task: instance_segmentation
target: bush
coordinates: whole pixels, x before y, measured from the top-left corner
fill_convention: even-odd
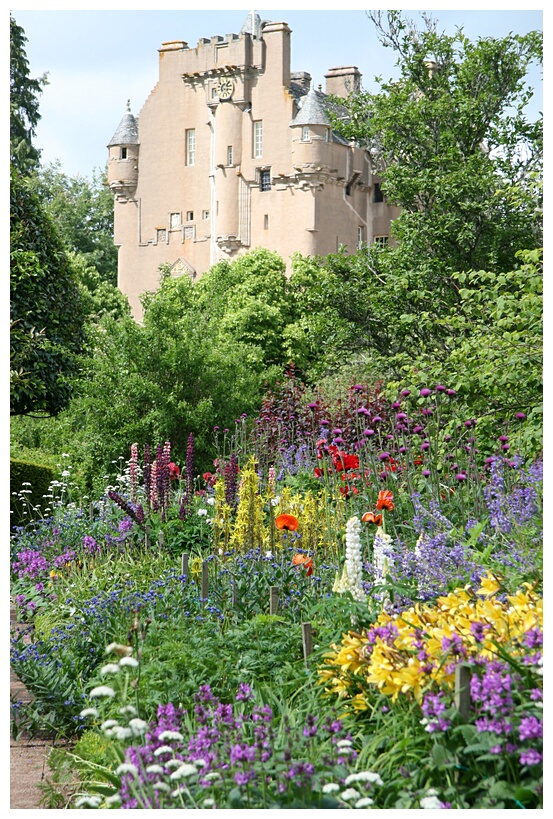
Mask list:
[[[43,499],[55,477],[53,471],[50,467],[18,460],[10,459],[10,490],[11,494],[10,511],[10,529],[24,524],[28,518],[29,508],[35,509],[44,505]]]

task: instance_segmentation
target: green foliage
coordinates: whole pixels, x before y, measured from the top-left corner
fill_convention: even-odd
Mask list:
[[[22,525],[25,520],[28,508],[43,508],[45,504],[43,496],[47,494],[51,483],[54,479],[53,470],[47,466],[16,460],[10,458],[10,527]]]
[[[439,348],[422,350],[419,355],[397,355],[392,362],[398,370],[398,380],[388,385],[392,396],[405,385],[421,387],[438,383],[447,376],[447,385],[457,390],[459,400],[463,401],[469,414],[478,419],[482,445],[487,431],[488,447],[497,435],[497,421],[504,422],[504,434],[509,434],[512,448],[527,457],[535,457],[542,449],[543,412],[542,407],[543,372],[543,293],[542,252],[536,250],[517,254],[519,263],[515,269],[504,273],[473,271],[457,274],[454,278],[458,284],[460,303],[439,321],[445,336]],[[527,416],[523,424],[517,419],[516,412]]]
[[[39,198],[46,212],[53,221],[66,251],[83,258],[83,264],[87,269],[94,268],[97,272],[100,281],[116,287],[117,283],[117,249],[113,242],[113,197],[106,184],[106,173],[95,171],[91,180],[81,176],[69,177],[62,170],[59,162],[38,169],[30,181],[33,190]],[[97,285],[91,289],[96,290]]]
[[[26,38],[22,27],[18,25],[15,19],[10,14],[10,161],[17,169],[19,173],[27,174],[37,167],[41,152],[33,146],[32,139],[36,134],[36,127],[40,119],[38,97],[47,81],[46,74],[38,78],[30,78],[29,67],[25,49]]]
[[[376,94],[359,93],[345,101],[352,119],[342,127],[348,137],[357,139],[369,146],[388,201],[403,208],[393,227],[401,258],[406,253],[411,265],[427,269],[427,275],[482,268],[508,269],[516,249],[531,248],[541,245],[540,176],[543,149],[541,120],[529,124],[524,109],[533,92],[524,83],[529,63],[542,60],[541,32],[534,31],[526,35],[509,35],[503,39],[479,38],[474,44],[459,30],[453,37],[437,32],[436,22],[426,17],[426,30],[419,31],[397,11],[370,13],[383,44],[396,51],[401,74],[399,82],[381,82],[382,90]]]
[[[84,311],[78,288],[68,259],[49,217],[45,214],[37,197],[29,188],[24,179],[12,168],[11,181],[10,239],[11,243],[10,270],[10,293],[12,330],[10,343],[11,396],[10,413],[16,415],[38,412],[55,415],[67,405],[71,393],[67,377],[76,371],[78,354],[84,345]]]

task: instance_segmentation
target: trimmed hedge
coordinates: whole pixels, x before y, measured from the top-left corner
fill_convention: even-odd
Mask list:
[[[54,472],[50,467],[14,459],[10,459],[10,531],[16,526],[20,526],[30,521],[28,514],[24,514],[24,506],[18,496],[22,490],[32,490],[27,494],[28,502],[33,508],[38,507],[43,508],[47,506],[43,496],[48,493],[49,488],[54,479]],[[30,484],[29,487],[23,484]]]

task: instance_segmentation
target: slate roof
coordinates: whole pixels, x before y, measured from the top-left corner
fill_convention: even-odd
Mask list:
[[[121,120],[116,131],[108,144],[108,147],[112,146],[123,145],[138,144],[138,124],[137,120],[130,111],[127,111]]]
[[[251,11],[248,15],[240,31],[240,34],[248,33],[253,35],[254,38],[258,39],[262,39],[262,22],[260,16],[255,11]]]
[[[330,126],[330,121],[327,115],[325,101],[326,95],[311,88],[304,98],[300,109],[290,124],[294,126],[299,125],[323,125]]]

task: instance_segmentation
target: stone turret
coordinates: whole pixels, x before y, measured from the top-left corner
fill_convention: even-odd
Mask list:
[[[136,188],[138,177],[139,144],[138,135],[138,122],[130,110],[130,102],[127,101],[127,110],[107,147],[109,151],[108,164],[108,186],[115,193],[124,195],[131,192]]]

